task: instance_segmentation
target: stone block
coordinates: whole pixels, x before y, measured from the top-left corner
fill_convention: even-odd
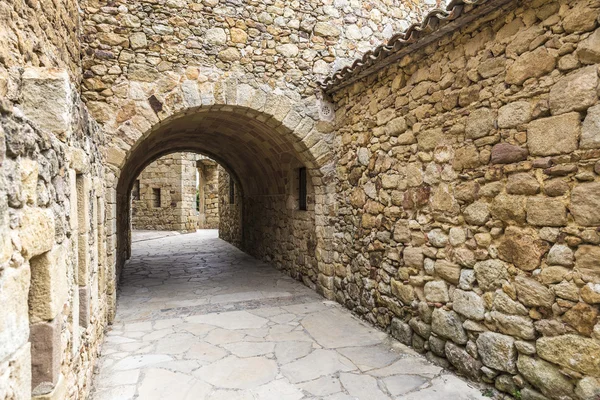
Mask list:
[[[507,181],[506,189],[507,193],[511,194],[522,195],[533,195],[539,193],[540,185],[536,178],[528,173],[519,173],[510,175]]]
[[[591,182],[589,183],[581,183],[575,186],[571,194],[569,209],[574,218],[576,224],[584,226],[596,226],[600,225],[600,182]]]
[[[525,221],[526,215],[524,204],[524,197],[520,196],[499,194],[501,195],[496,196],[492,202],[490,208],[490,212],[492,216],[505,222],[508,222],[512,221],[521,223]]]
[[[491,368],[515,374],[517,371],[516,365],[517,357],[517,352],[514,344],[515,340],[509,336],[493,332],[485,332],[480,334],[476,342],[479,354],[484,365]]]
[[[456,264],[446,260],[436,260],[434,266],[435,273],[440,277],[445,280],[455,285],[459,283],[461,267]]]
[[[594,31],[588,38],[580,42],[577,48],[577,56],[580,61],[584,64],[595,64],[600,63],[600,28]]]
[[[573,334],[569,334],[551,337],[543,337],[539,339],[536,344],[538,355],[542,358],[553,363],[584,374],[599,377],[600,373],[600,344],[597,340],[586,338]]]
[[[532,320],[528,317],[520,315],[507,315],[493,310],[490,314],[491,318],[496,324],[496,326],[500,332],[510,336],[530,340],[535,338],[535,329]],[[521,304],[517,303],[520,306],[524,308]]]
[[[600,148],[600,105],[595,105],[597,106],[591,107],[587,110],[587,114],[582,125],[582,128],[580,142],[580,149],[595,149]]]
[[[61,344],[61,318],[56,318],[50,322],[41,322],[30,325],[30,335],[32,362],[32,387],[35,392],[39,384],[49,383],[53,385],[57,383],[60,374],[61,358],[62,353]]]
[[[531,114],[531,104],[526,101],[515,101],[507,104],[499,109],[498,114],[498,126],[501,128],[513,128],[526,123],[530,121],[532,117]]]
[[[16,351],[28,341],[29,333],[29,317],[27,301],[30,281],[30,270],[27,264],[17,268],[10,268],[4,269],[0,275],[0,303],[2,306],[0,309],[0,360],[3,360]]]
[[[406,267],[421,268],[423,267],[424,259],[423,252],[422,248],[408,247],[404,249],[403,254],[404,264]]]
[[[481,261],[476,263],[474,267],[475,275],[480,288],[485,291],[497,289],[501,287],[502,285],[509,277],[508,269],[505,263],[499,260],[491,260]]]
[[[472,112],[467,119],[465,130],[466,137],[470,139],[476,139],[484,137],[492,133],[494,129],[495,118],[496,118],[495,112],[487,108],[480,108]]]
[[[26,117],[42,129],[54,133],[61,141],[66,142],[72,133],[73,125],[71,110],[73,96],[67,71],[62,69],[50,68],[27,67],[22,74],[21,96],[20,105]]]
[[[527,159],[528,155],[528,150],[524,148],[506,143],[500,143],[493,146],[492,150],[491,159],[491,164],[508,164],[523,161]]]
[[[31,322],[46,321],[54,319],[61,311],[68,298],[67,265],[67,258],[66,249],[61,245],[55,245],[52,250],[31,259],[30,263],[31,267],[31,285],[29,295],[29,311]]]
[[[575,251],[575,267],[579,273],[581,273],[584,280],[597,284],[600,283],[600,266],[599,262],[600,258],[600,247],[595,245],[582,245]]]
[[[464,216],[465,220],[468,224],[480,226],[485,224],[490,218],[490,213],[489,208],[487,203],[478,201],[471,204],[465,208],[464,212]]]
[[[458,289],[456,289],[453,294],[453,310],[469,319],[476,320],[483,320],[485,311],[485,308],[483,300],[479,295],[471,291],[465,291]]]
[[[55,224],[53,215],[51,210],[31,207],[26,207],[22,210],[21,219],[21,224],[19,232],[23,253],[26,258],[31,258],[39,255],[52,249],[54,243],[55,233]]]
[[[557,367],[543,360],[523,355],[519,355],[517,363],[518,372],[531,384],[542,391],[542,393],[552,398],[571,398],[573,395],[573,384],[561,373]]]
[[[412,345],[412,335],[413,337],[412,328],[407,323],[397,318],[393,318],[391,324],[390,331],[391,329],[391,335],[402,343],[408,346]]]
[[[575,112],[557,116],[540,119],[531,122],[528,127],[527,134],[527,142],[530,154],[537,156],[545,156],[571,153],[577,149],[581,127],[580,114]]]
[[[429,302],[438,303],[445,303],[449,301],[449,297],[447,285],[444,281],[433,281],[425,283],[424,288],[425,297]]]
[[[432,314],[432,331],[442,337],[451,340],[456,343],[464,345],[468,340],[466,333],[462,326],[462,323],[457,313],[453,311],[447,311],[437,307]]]
[[[527,202],[527,222],[535,226],[549,226],[556,227],[565,226],[567,223],[567,210],[565,204],[559,199],[550,199],[541,197],[539,198],[530,198]]]
[[[542,307],[551,308],[555,299],[553,292],[545,286],[533,279],[522,276],[517,276],[515,279],[515,285],[519,301],[525,305],[531,307]]]
[[[456,345],[450,341],[446,341],[444,349],[445,355],[453,366],[461,373],[475,380],[479,379],[481,372],[480,370],[482,366],[481,362],[473,357],[465,350],[461,347]]]
[[[571,111],[582,111],[595,104],[598,99],[597,89],[598,83],[598,75],[596,66],[591,66],[576,71],[560,79],[552,88],[550,92],[549,103],[552,114],[556,115],[565,113]]]
[[[90,292],[89,287],[85,286],[82,287],[80,286],[78,291],[79,295],[79,326],[83,328],[87,328],[90,322]]]
[[[505,80],[508,84],[522,85],[527,79],[533,78],[537,78],[549,73],[555,69],[556,63],[556,57],[548,52],[548,51],[545,47],[541,47],[531,52],[527,52],[523,54],[514,62],[508,68]]]

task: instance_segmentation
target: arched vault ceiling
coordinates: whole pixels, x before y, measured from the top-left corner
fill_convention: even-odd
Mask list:
[[[129,190],[134,180],[147,165],[163,155],[177,151],[189,151],[209,155],[220,163],[237,177],[245,195],[279,195],[285,193],[285,179],[291,168],[303,165],[301,158],[294,146],[295,138],[290,131],[286,132],[262,114],[249,114],[219,110],[210,110],[181,115],[160,124],[134,146],[130,152],[121,173],[119,184],[119,191]]]

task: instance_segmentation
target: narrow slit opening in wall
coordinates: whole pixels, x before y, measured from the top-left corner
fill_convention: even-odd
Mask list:
[[[299,182],[298,186],[299,210],[307,211],[307,182],[306,169],[307,168],[303,167],[298,169],[298,175]]]
[[[161,206],[161,189],[159,188],[154,188],[152,189],[153,197],[152,196],[153,203],[153,207],[156,208],[160,208]]]
[[[229,204],[234,204],[235,202],[235,185],[234,181],[232,177],[230,177],[229,182]]]

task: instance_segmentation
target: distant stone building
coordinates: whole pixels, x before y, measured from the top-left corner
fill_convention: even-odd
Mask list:
[[[132,230],[169,230],[185,232],[190,232],[199,229],[217,229],[219,225],[218,186],[218,163],[206,157],[192,153],[175,153],[160,158],[146,167],[134,182],[131,194],[132,208]]]

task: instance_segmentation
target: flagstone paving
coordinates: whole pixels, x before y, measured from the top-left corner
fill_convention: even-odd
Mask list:
[[[168,236],[134,242],[132,258],[124,268],[115,322],[107,335],[97,367],[91,396],[93,400],[141,399],[200,400],[298,400],[303,399],[348,400],[354,399],[453,400],[484,399],[479,389],[426,360],[422,356],[360,320],[336,303],[327,301],[308,288],[217,238],[216,231],[200,231],[192,234]]]

